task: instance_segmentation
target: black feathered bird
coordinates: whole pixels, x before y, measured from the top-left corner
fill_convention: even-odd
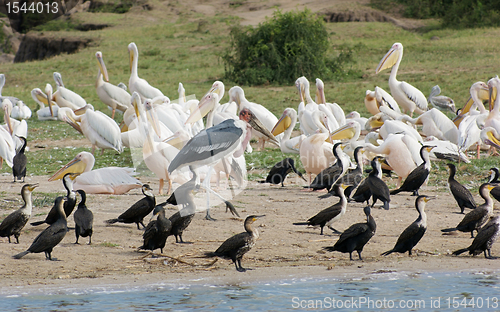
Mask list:
[[[125,223],[136,223],[138,229],[140,229],[139,224],[140,224],[145,228],[143,220],[156,206],[156,200],[154,194],[151,192],[153,191],[148,184],[142,184],[142,193],[146,196],[135,203],[128,209],[117,218],[104,221],[108,224],[113,224],[118,222]]]
[[[361,253],[363,249],[366,244],[374,235],[376,231],[376,224],[374,219],[371,215],[371,210],[370,206],[367,206],[363,209],[367,219],[366,223],[357,223],[352,225],[342,233],[335,245],[333,246],[324,247],[323,249],[329,251],[338,251],[344,253],[349,253],[350,260],[353,260],[352,256],[352,252],[356,250],[358,254],[359,260],[362,260]]]
[[[23,137],[19,137],[23,142],[23,144],[19,151],[16,154],[13,159],[13,166],[12,166],[14,181],[12,182],[16,182],[16,178],[18,180],[22,180],[23,184],[25,180],[26,172],[27,158],[25,154],[25,149],[27,145],[27,140]]]
[[[366,184],[367,184],[371,194],[372,198],[372,203],[371,207],[373,208],[377,200],[381,200],[383,204],[383,209],[389,210],[390,197],[390,193],[388,188],[385,182],[379,177],[381,170],[381,163],[385,160],[381,157],[378,156],[371,160],[372,170],[366,180]]]
[[[87,208],[86,203],[86,193],[82,190],[75,191],[81,196],[81,201],[80,201],[76,210],[74,214],[75,230],[76,240],[75,244],[78,244],[78,240],[80,236],[83,237],[89,237],[89,246],[91,243],[91,239],[93,232],[93,215],[92,211]]]
[[[389,195],[394,195],[404,191],[414,193],[411,195],[419,196],[419,189],[427,179],[431,169],[431,165],[429,157],[429,152],[435,147],[431,146],[422,146],[420,150],[420,155],[423,161],[421,164],[412,171],[410,173],[406,178],[402,185],[397,189],[391,191]]]
[[[286,158],[281,161],[275,164],[271,169],[265,181],[259,181],[262,183],[281,184],[282,187],[284,187],[283,183],[287,175],[292,172],[296,173],[300,177],[305,181],[307,181],[300,172],[295,168],[294,164],[294,160],[291,158]]]
[[[253,223],[259,218],[265,215],[256,216],[258,215],[251,215],[245,219],[244,226],[246,232],[243,232],[235,235],[223,242],[218,249],[214,252],[207,252],[205,255],[208,257],[213,257],[218,256],[227,259],[231,259],[235,265],[237,271],[245,273],[246,269],[242,267],[241,262],[243,255],[247,253],[254,245],[259,236],[258,231],[252,227],[252,223]]]
[[[454,164],[450,163],[446,163],[450,171],[448,179],[448,186],[452,194],[460,208],[463,215],[464,209],[467,208],[475,209],[476,205],[475,201],[470,191],[457,181],[456,181],[454,177],[456,172],[456,168]]]
[[[440,230],[443,232],[450,232],[454,231],[469,232],[471,233],[471,238],[474,238],[473,230],[479,231],[481,227],[489,218],[493,210],[493,201],[490,196],[490,192],[496,185],[485,183],[480,186],[479,191],[480,195],[485,201],[485,203],[477,207],[465,215],[460,223],[454,228],[449,228]]]
[[[427,228],[427,219],[426,214],[424,210],[426,201],[427,203],[431,198],[424,196],[418,196],[415,201],[415,205],[417,210],[419,214],[418,218],[403,231],[400,235],[393,249],[392,249],[381,254],[385,256],[390,254],[394,252],[404,253],[408,251],[410,257],[412,253],[412,250],[415,246],[421,239],[425,233]]]
[[[470,255],[477,255],[483,252],[486,259],[490,259],[495,258],[491,256],[491,249],[493,244],[496,240],[500,234],[500,216],[492,217],[488,223],[480,229],[477,235],[474,239],[472,243],[469,247],[455,251],[452,255],[460,255],[460,254],[468,251]]]
[[[171,221],[165,217],[165,211],[164,207],[166,203],[155,206],[153,212],[153,216],[145,229],[143,236],[143,245],[139,249],[149,250],[153,251],[159,248],[161,253],[163,253],[163,249],[165,245],[171,229],[172,225]],[[156,220],[152,220],[155,216],[159,216]]]
[[[16,240],[16,243],[19,243],[19,238],[21,231],[24,227],[28,221],[31,216],[32,210],[32,206],[31,193],[39,184],[24,184],[21,190],[21,193],[24,204],[21,208],[8,215],[2,222],[0,225],[0,237],[8,237],[9,244],[11,241],[10,236],[14,236]]]
[[[66,216],[64,212],[63,206],[65,199],[62,195],[56,199],[56,203],[58,214],[58,220],[52,224],[40,233],[34,240],[30,247],[25,251],[13,256],[15,259],[19,259],[29,253],[39,253],[44,252],[47,260],[55,260],[57,259],[52,259],[51,255],[53,248],[63,240],[67,232],[68,232]]]
[[[498,184],[500,183],[499,176],[500,176],[498,168],[492,167],[494,168],[490,168],[490,175],[488,183],[494,184]],[[500,201],[500,186],[497,186],[490,191],[491,196],[497,200],[498,201]]]
[[[346,173],[349,166],[349,157],[343,152],[342,147],[342,143],[335,143],[332,150],[334,155],[336,159],[335,163],[329,167],[322,170],[315,178],[309,187],[314,190],[318,190],[325,189],[330,190],[334,184],[338,182]]]

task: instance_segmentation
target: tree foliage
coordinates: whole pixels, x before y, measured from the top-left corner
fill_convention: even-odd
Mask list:
[[[348,48],[342,49],[340,57],[334,58],[329,58],[328,53],[330,46],[328,33],[322,19],[316,16],[307,9],[303,11],[295,11],[283,13],[278,10],[272,16],[256,28],[236,26],[231,29],[230,35],[231,43],[230,47],[222,56],[225,67],[225,78],[232,80],[240,84],[258,85],[268,83],[293,83],[299,76],[320,77],[327,80],[344,71],[342,67],[345,62],[353,61],[353,51]]]

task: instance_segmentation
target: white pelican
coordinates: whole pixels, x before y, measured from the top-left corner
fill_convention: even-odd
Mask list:
[[[483,114],[487,113],[487,111],[483,104],[483,101],[489,100],[489,88],[487,84],[481,81],[478,81],[471,86],[470,91],[470,97],[466,104],[462,109],[457,111],[457,116],[453,120],[458,129],[461,122],[465,116],[472,114]]]
[[[432,136],[430,136],[425,138],[425,145],[430,146],[434,146],[430,153],[430,157],[434,160],[439,159],[444,159],[451,160],[457,162],[462,161],[460,162],[470,163],[470,161],[466,154],[461,151],[458,145],[448,141],[438,139]]]
[[[36,88],[31,91],[31,95],[34,101],[39,104],[40,108],[37,112],[38,119],[41,120],[54,120],[52,121],[58,120],[58,111],[59,107],[51,99],[50,101],[47,99],[52,98],[52,86],[49,84],[47,84],[45,90],[46,90],[45,94],[40,88]],[[46,104],[49,106],[45,107],[45,105]]]
[[[403,140],[404,134],[390,134],[384,141],[380,146],[375,146],[370,143],[365,143],[364,148],[369,151],[373,153],[379,154],[386,155],[387,162],[391,167],[395,173],[399,176],[398,183],[398,187],[401,182],[403,178],[404,180],[408,175],[416,166],[412,154]]]
[[[456,113],[456,109],[454,101],[449,97],[447,96],[439,95],[441,92],[439,85],[435,85],[431,90],[429,97],[427,98],[428,102],[429,103],[434,107],[440,110],[444,111],[449,110],[454,113]]]
[[[146,99],[152,99],[158,96],[164,96],[162,92],[158,89],[150,85],[145,79],[139,78],[138,73],[138,61],[139,53],[136,44],[133,42],[128,45],[130,67],[131,75],[129,81],[129,89],[131,93],[136,92],[141,96],[141,100],[143,101]]]
[[[401,121],[397,120],[385,120],[379,131],[381,137],[385,140],[390,134],[401,133],[408,134],[412,136],[416,140],[421,143],[423,140],[419,133],[413,128],[407,124]]]
[[[350,121],[355,121],[359,123],[361,127],[361,129],[365,129],[366,124],[368,120],[367,118],[363,117],[361,117],[360,113],[356,111],[353,111],[351,112],[345,116],[346,118],[346,123]]]
[[[2,168],[4,160],[10,168],[13,164],[13,159],[16,153],[15,146],[14,142],[10,133],[4,127],[0,127],[0,169]]]
[[[134,168],[110,167],[106,167],[92,170],[95,162],[94,156],[87,152],[80,152],[75,158],[66,164],[51,177],[47,181],[55,181],[63,178],[66,173],[80,173],[73,182],[74,189],[83,189],[86,193],[97,194],[113,194],[118,195],[123,194],[134,188],[139,188],[143,185],[140,181],[133,177],[134,173]]]
[[[412,118],[407,115],[403,115],[399,120],[409,122],[414,125],[422,125],[422,133],[426,136],[433,136],[441,140],[446,140],[451,142],[455,144],[458,144],[460,136],[459,132],[453,121],[448,118],[445,114],[436,108],[433,108],[421,114],[418,118]]]
[[[281,117],[272,130],[272,134],[276,136],[284,132],[284,134],[280,142],[280,148],[283,153],[299,153],[300,149],[300,142],[307,137],[304,135],[300,135],[291,139],[291,134],[296,124],[297,120],[297,112],[292,108],[286,108],[283,113]]]
[[[25,105],[23,101],[17,101],[16,106],[14,106],[11,113],[11,117],[18,120],[27,119],[31,118],[32,113],[30,108],[26,105]]]
[[[85,113],[77,117],[73,111],[62,108],[59,109],[59,118],[66,122],[79,131],[92,143],[92,154],[94,154],[96,147],[101,148],[103,153],[105,149],[113,149],[120,153],[123,151],[123,146],[121,140],[121,133],[119,128],[115,121],[105,114],[99,111],[94,111],[92,104],[87,104],[85,107]]]
[[[125,90],[108,82],[109,80],[108,74],[102,56],[102,52],[96,52],[96,56],[98,63],[99,68],[96,83],[96,92],[102,102],[108,106],[112,109],[112,114],[111,118],[114,119],[114,116],[117,109],[123,112],[125,112],[128,107],[130,107],[131,97],[129,93]]]
[[[233,101],[237,103],[241,112],[245,108],[249,109],[265,127],[269,132],[278,121],[278,118],[266,108],[262,105],[250,102],[245,98],[244,92],[242,88],[238,86],[233,86],[229,91],[229,102]],[[252,134],[260,139],[262,143],[260,148],[263,149],[267,136],[263,135],[258,131],[252,129]],[[276,138],[279,141],[281,139],[281,135]]]
[[[6,80],[5,76],[4,74],[0,74],[0,106],[4,99],[8,99],[13,103],[18,103],[16,102],[20,100],[19,99],[15,97],[11,96],[2,96],[2,90],[5,84]]]
[[[195,176],[193,177],[198,185],[200,180],[196,170],[202,166],[207,165],[211,167],[216,163],[230,155],[235,157],[239,157],[244,154],[244,150],[251,137],[251,128],[250,124],[242,120],[237,120],[229,119],[217,125],[206,129],[200,132],[187,142],[167,168],[170,173],[188,165]],[[224,201],[224,199],[210,188],[210,175],[212,170],[208,170],[208,176],[204,179],[209,183],[205,183],[204,187],[207,191],[216,195]],[[209,206],[208,204],[206,218],[211,219],[209,212]],[[246,114],[249,118],[254,119],[256,115],[250,114]],[[218,97],[217,93],[212,95]],[[257,122],[257,119],[251,122]]]
[[[2,126],[11,134],[14,144],[17,151],[24,143],[18,138],[20,137],[28,138],[28,125],[25,119],[19,121],[10,117],[12,110],[12,102],[8,99],[4,99],[2,105],[4,112],[4,117],[5,125]]]
[[[490,112],[484,122],[484,127],[492,127],[496,130],[500,132],[500,95],[499,97],[500,91],[500,80],[498,76],[495,77],[488,80],[489,94]]]
[[[392,96],[380,87],[376,86],[374,90],[375,91],[367,90],[364,101],[365,106],[369,112],[373,115],[375,115],[380,112],[380,106],[386,106],[398,113],[401,113],[400,109],[397,103]]]
[[[326,100],[324,92],[324,84],[322,80],[318,78],[316,78],[316,85],[317,89],[316,96],[316,102],[320,108],[322,104],[324,105],[330,110],[337,122],[340,127],[345,125],[346,121],[345,118],[345,114],[342,108],[336,103],[327,103]]]
[[[87,103],[81,96],[74,92],[64,87],[61,74],[57,72],[53,72],[53,77],[56,83],[57,87],[57,91],[53,94],[54,100],[58,105],[60,107],[68,107],[73,110],[77,110],[84,107]]]
[[[376,74],[385,69],[392,67],[391,73],[389,79],[389,86],[393,97],[400,106],[411,116],[415,110],[419,114],[420,114],[427,110],[427,100],[424,94],[418,89],[404,81],[398,81],[396,78],[397,73],[403,54],[403,45],[400,43],[395,43],[382,59],[376,69]]]
[[[330,134],[330,138],[333,140],[343,140],[347,139],[348,141],[347,145],[343,148],[343,152],[349,155],[349,156],[353,156],[354,151],[356,147],[364,145],[364,141],[358,141],[361,131],[361,127],[359,123],[355,121],[348,121],[345,125],[339,128]]]
[[[481,130],[480,135],[481,140],[486,144],[497,149],[500,149],[500,136],[495,128],[491,127],[486,127]]]
[[[306,137],[301,143],[299,152],[301,161],[304,168],[309,177],[309,186],[311,183],[311,174],[319,174],[323,170],[333,164],[336,160],[333,154],[333,144],[326,142],[329,138],[329,133],[319,133]]]

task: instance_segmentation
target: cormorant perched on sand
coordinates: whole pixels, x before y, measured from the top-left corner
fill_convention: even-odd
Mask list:
[[[147,226],[144,232],[143,237],[143,246],[139,247],[139,249],[151,250],[152,251],[159,248],[161,253],[163,253],[163,249],[166,243],[167,237],[169,236],[172,225],[171,221],[165,217],[165,211],[164,206],[166,203],[157,205],[153,211],[153,216]],[[156,216],[158,216],[157,220],[151,220]]]
[[[31,216],[32,210],[32,206],[31,193],[39,184],[24,184],[21,190],[21,194],[24,202],[24,205],[19,209],[15,211],[10,214],[4,219],[0,225],[0,237],[8,237],[9,244],[11,241],[10,236],[14,236],[16,238],[16,242],[19,243],[19,238],[21,231],[24,227],[28,221]]]
[[[423,162],[410,173],[405,180],[401,186],[397,189],[391,191],[389,195],[394,195],[404,191],[414,193],[411,195],[419,196],[419,189],[427,179],[431,169],[431,165],[429,157],[429,153],[435,146],[427,146],[423,145],[420,150],[420,155]]]
[[[67,192],[66,199],[64,202],[64,209],[67,219],[74,209],[76,205],[76,192],[73,191],[73,179],[79,175],[78,173],[66,173],[62,180],[65,188]],[[32,222],[31,225],[36,226],[43,224],[43,223],[52,224],[58,220],[58,215],[57,208],[55,202],[53,206],[47,215],[45,220],[41,221]]]
[[[340,195],[341,200],[337,203],[321,211],[314,216],[310,218],[307,222],[303,222],[293,223],[295,225],[299,225],[320,226],[321,230],[320,235],[323,235],[323,229],[326,224],[330,229],[336,233],[340,234],[341,232],[332,227],[331,224],[341,218],[346,212],[347,200],[344,194],[344,191],[347,186],[342,184],[343,185],[334,185],[334,188],[336,188],[335,192]]]
[[[490,259],[495,258],[491,256],[491,248],[493,244],[496,240],[500,234],[500,216],[494,216],[496,217],[491,217],[490,221],[483,227],[479,231],[477,235],[474,239],[472,243],[469,247],[455,251],[452,255],[459,255],[464,252],[468,251],[470,255],[477,255],[484,251],[485,258]]]
[[[287,175],[293,171],[294,172],[305,181],[307,181],[300,172],[295,168],[294,164],[294,160],[291,158],[286,158],[281,161],[275,164],[271,169],[265,181],[259,181],[262,183],[281,184],[282,188],[284,186],[283,183]]]
[[[381,163],[385,160],[381,157],[377,156],[371,162],[372,170],[367,178],[366,182],[370,190],[372,197],[372,204],[372,209],[378,199],[382,201],[384,209],[389,210],[390,196],[389,190],[386,184],[379,176],[379,172],[381,172]]]
[[[488,183],[492,184],[496,184],[500,183],[499,177],[500,175],[498,168],[492,167],[494,168],[490,168],[490,177]],[[490,191],[491,196],[497,200],[498,201],[500,201],[500,186],[497,186]]]
[[[357,188],[360,183],[363,179],[363,163],[361,159],[361,155],[363,152],[363,146],[357,146],[353,153],[355,161],[357,165],[355,169],[348,169],[347,173],[336,183],[338,185],[343,184],[348,185],[344,191],[344,195],[349,198],[353,190]],[[332,196],[341,196],[335,192],[336,188],[332,187],[327,194],[319,196],[319,198],[326,198]]]
[[[78,240],[80,236],[83,237],[89,237],[89,246],[91,243],[91,239],[93,232],[93,215],[92,211],[87,208],[86,203],[86,193],[82,190],[75,191],[81,196],[81,200],[78,205],[77,209],[74,214],[75,230],[76,240],[75,244],[78,244]]]
[[[51,253],[54,247],[62,241],[66,234],[68,230],[67,225],[67,221],[66,216],[64,212],[63,206],[65,199],[62,195],[56,199],[56,204],[59,217],[57,221],[52,224],[40,233],[34,240],[30,247],[25,251],[13,256],[15,259],[19,259],[29,253],[36,253],[45,252],[46,259],[51,260],[56,260],[51,258]]]
[[[367,219],[366,223],[357,223],[352,225],[342,233],[338,240],[333,247],[331,246],[325,247],[322,249],[329,251],[338,251],[344,253],[349,253],[350,260],[353,260],[352,253],[355,249],[358,253],[359,260],[362,260],[361,253],[364,247],[369,240],[374,236],[376,229],[376,224],[374,219],[371,215],[371,207],[367,206],[363,209]]]
[[[155,208],[156,204],[155,195],[151,192],[153,191],[148,184],[142,184],[142,193],[146,196],[135,203],[128,209],[117,218],[104,221],[108,224],[113,224],[118,222],[125,223],[136,223],[138,229],[140,229],[139,224],[140,224],[145,228],[143,221],[144,218]]]
[[[472,195],[469,190],[462,185],[457,181],[454,178],[456,171],[455,165],[451,163],[446,163],[450,171],[448,181],[448,186],[450,191],[457,202],[461,210],[462,215],[466,207],[468,208],[475,209],[476,205],[475,201]]]
[[[315,178],[309,187],[315,190],[327,189],[328,190],[343,177],[346,173],[349,166],[349,156],[343,152],[342,147],[342,143],[335,143],[333,147],[333,154],[336,159],[336,163],[321,171]]]
[[[252,223],[253,223],[259,218],[265,215],[255,216],[257,215],[251,215],[245,219],[244,226],[246,231],[235,235],[223,242],[218,249],[214,252],[207,252],[205,256],[211,257],[218,256],[227,259],[231,259],[235,265],[237,271],[245,273],[246,269],[242,267],[241,262],[243,255],[247,253],[254,245],[259,236],[258,231],[252,227]]]
[[[12,166],[14,181],[12,182],[16,182],[16,179],[20,181],[22,177],[22,181],[24,184],[26,173],[27,158],[25,154],[25,149],[27,144],[27,140],[23,137],[19,137],[19,139],[23,141],[23,144],[21,148],[16,154],[13,158],[13,166]]]
[[[442,229],[441,232],[450,232],[454,231],[469,232],[471,233],[471,238],[474,238],[473,232],[474,230],[478,231],[481,227],[489,218],[493,210],[493,200],[490,195],[490,191],[496,186],[488,183],[485,183],[480,186],[479,191],[480,195],[485,201],[485,203],[477,207],[473,210],[466,214],[460,223],[454,228]]]
[[[427,219],[426,214],[424,210],[426,201],[427,203],[431,198],[424,196],[418,196],[415,201],[415,205],[418,212],[420,216],[402,232],[399,237],[393,249],[392,249],[381,254],[385,256],[390,254],[394,252],[404,253],[408,251],[410,257],[411,256],[413,247],[420,241],[426,231],[427,227]]]
[[[168,203],[174,205],[182,205],[182,208],[177,212],[172,215],[169,219],[171,223],[171,229],[168,236],[174,235],[176,239],[176,243],[185,243],[182,238],[183,231],[189,226],[191,222],[194,217],[196,211],[196,207],[192,193],[192,192],[196,187],[196,177],[193,177],[191,180],[183,184],[177,188],[167,200],[165,203]],[[232,214],[236,211],[231,210]]]

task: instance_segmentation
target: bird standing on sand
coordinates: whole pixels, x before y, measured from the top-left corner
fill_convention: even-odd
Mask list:
[[[242,257],[255,245],[256,241],[259,237],[258,231],[251,226],[259,218],[265,215],[256,216],[258,215],[251,215],[245,219],[244,226],[246,231],[235,235],[223,242],[218,249],[214,252],[207,252],[206,255],[208,257],[221,257],[227,259],[231,259],[235,265],[237,271],[245,273],[246,269],[242,267],[241,262]]]
[[[142,184],[142,193],[146,196],[135,203],[128,209],[117,218],[115,219],[106,220],[105,223],[109,224],[113,224],[118,222],[125,223],[136,223],[138,230],[140,224],[145,228],[143,221],[144,217],[146,217],[155,208],[156,204],[156,200],[154,194],[151,192],[153,191],[148,184]]]
[[[82,190],[75,191],[81,196],[81,200],[79,204],[77,209],[74,214],[76,240],[75,244],[78,244],[78,240],[80,236],[83,237],[89,237],[89,245],[91,244],[91,240],[93,232],[93,215],[92,211],[87,208],[86,203],[86,193]]]
[[[424,196],[418,196],[415,202],[416,208],[420,216],[402,232],[399,237],[393,249],[392,249],[381,254],[385,256],[390,254],[394,252],[404,253],[408,251],[410,257],[414,247],[421,239],[425,233],[427,228],[427,218],[426,214],[424,210],[426,201],[427,203],[431,198]]]
[[[456,181],[454,177],[456,172],[456,168],[454,164],[450,163],[446,163],[450,171],[448,181],[448,186],[451,193],[455,199],[461,210],[462,215],[465,208],[475,209],[476,205],[475,201],[470,191],[457,181]]]
[[[51,254],[54,247],[62,241],[68,231],[67,225],[67,221],[66,216],[64,212],[63,206],[65,198],[61,196],[56,199],[56,204],[59,218],[56,222],[52,224],[39,234],[34,240],[30,247],[25,251],[13,256],[15,259],[19,259],[29,253],[38,253],[45,252],[46,259],[51,260],[57,260],[51,257]]]
[[[474,239],[472,243],[469,247],[455,251],[452,255],[459,255],[464,252],[468,251],[470,255],[477,255],[484,251],[485,258],[490,259],[495,259],[491,255],[491,249],[493,244],[496,240],[500,234],[500,216],[496,216],[491,218],[489,222],[483,227],[479,231],[477,235]]]
[[[19,209],[10,214],[4,219],[0,225],[0,237],[8,237],[9,244],[11,241],[10,236],[14,236],[16,239],[16,241],[19,245],[19,238],[21,231],[24,227],[28,221],[31,216],[32,210],[32,206],[31,193],[39,184],[26,184],[21,188],[21,193],[24,203],[24,205]]]
[[[371,206],[367,206],[363,209],[367,219],[367,223],[357,223],[352,225],[342,233],[338,240],[333,247],[331,246],[325,247],[322,249],[329,251],[338,251],[344,253],[348,252],[351,260],[353,260],[352,253],[355,249],[358,253],[359,260],[362,260],[361,253],[364,247],[369,240],[374,236],[376,229],[376,224],[374,219],[371,215]]]
[[[490,191],[496,186],[494,185],[485,183],[480,186],[479,191],[480,195],[485,201],[485,203],[477,207],[473,210],[466,214],[460,223],[454,228],[449,228],[440,230],[443,232],[450,232],[454,231],[469,232],[471,233],[471,238],[474,238],[473,230],[479,231],[481,227],[489,218],[493,210],[493,200],[490,195]]]
[[[390,193],[388,188],[385,182],[379,177],[379,173],[382,172],[381,164],[384,159],[378,156],[371,161],[372,169],[367,178],[366,182],[369,188],[370,192],[372,196],[372,203],[371,207],[373,208],[378,198],[383,202],[383,207],[385,210],[389,210],[390,197]]]
[[[27,144],[27,140],[23,137],[19,137],[23,142],[23,144],[21,148],[16,154],[13,159],[13,164],[12,168],[13,172],[14,180],[13,182],[16,182],[16,179],[20,181],[22,177],[22,181],[24,184],[26,173],[27,158],[25,154],[25,149]]]
[[[152,251],[159,248],[161,253],[163,253],[163,249],[166,243],[166,241],[172,228],[172,224],[170,220],[165,217],[165,212],[164,205],[157,205],[153,211],[153,215],[152,219],[156,216],[158,216],[157,220],[151,220],[148,224],[144,232],[143,237],[143,245],[139,249],[151,250]]]
[[[263,184],[265,182],[275,184],[281,184],[282,187],[284,187],[283,183],[287,175],[293,171],[294,172],[305,181],[307,181],[300,172],[295,168],[294,164],[294,160],[291,158],[285,158],[285,159],[275,164],[271,169],[265,181],[262,181]]]
[[[404,191],[409,192],[413,192],[413,195],[419,196],[419,189],[427,179],[430,173],[431,165],[429,157],[429,153],[433,147],[431,146],[422,146],[420,150],[420,155],[424,163],[421,164],[412,171],[410,173],[406,178],[403,184],[397,189],[391,191],[389,195],[394,195]]]

